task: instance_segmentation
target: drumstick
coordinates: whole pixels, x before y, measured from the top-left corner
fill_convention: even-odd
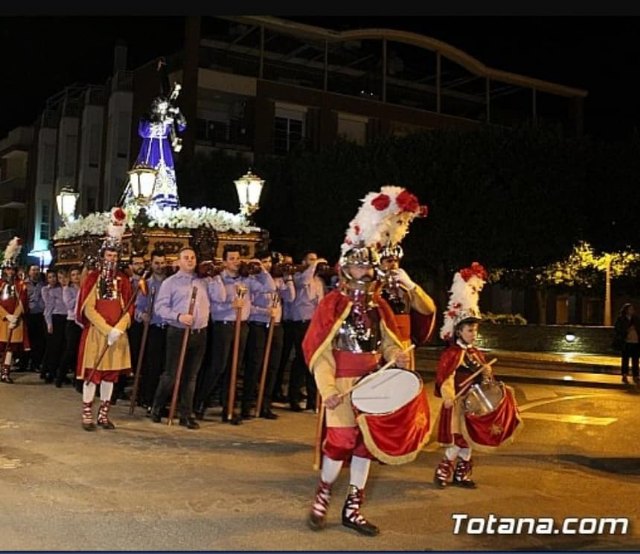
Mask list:
[[[383,372],[394,365],[396,363],[397,355],[396,355],[387,363],[378,370],[373,373],[377,374]],[[359,387],[364,381],[359,381],[353,385],[348,389],[342,393],[338,394],[339,398],[341,398],[351,393],[355,389]],[[407,353],[414,349],[416,345],[412,344],[400,353]]]
[[[498,360],[495,358],[485,364],[478,370],[460,384],[461,389],[456,395],[453,400],[455,400],[465,392],[466,392],[466,385],[468,384],[488,366],[492,365]]]

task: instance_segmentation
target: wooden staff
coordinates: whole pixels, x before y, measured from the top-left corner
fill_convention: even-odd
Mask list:
[[[375,371],[375,374],[378,374],[386,370],[391,367],[396,363],[397,355],[392,358],[392,359],[379,369]],[[353,385],[345,391],[339,394],[341,398],[348,395],[354,390],[363,384],[362,379]],[[415,348],[414,343],[399,353],[407,353],[411,351]]]
[[[186,326],[184,330],[180,353],[175,379],[169,414],[167,422],[168,425],[172,425],[177,403],[178,394],[186,353],[191,326]],[[188,309],[188,315],[193,315],[198,288],[193,286]]]
[[[85,382],[90,382],[94,374],[105,355],[110,346],[107,339],[105,344],[88,376],[85,380]],[[118,319],[113,327],[116,327],[128,312],[130,308],[136,300],[140,288],[139,284],[138,286],[123,309]],[[144,277],[140,278],[144,280]]]
[[[134,414],[137,395],[139,386],[144,355],[147,341],[151,315],[152,313],[156,289],[154,288],[151,293],[149,299],[149,303],[145,312],[148,317],[143,321],[143,329],[135,374],[129,411],[130,416]]]
[[[488,367],[492,366],[497,360],[496,357],[487,363],[482,365],[483,366],[466,379],[459,385],[461,389],[456,395],[453,400],[455,400],[460,397],[464,393],[465,393],[467,389],[467,385],[471,383],[471,381]]]
[[[227,411],[227,416],[230,422],[233,417],[235,398],[235,392],[237,380],[237,375],[239,352],[241,325],[242,307],[236,307],[236,317],[234,333],[233,353],[230,377],[229,382],[228,402]],[[243,299],[246,292],[246,287],[242,285],[238,285],[236,288],[236,299]]]
[[[314,451],[313,470],[320,470],[322,465],[322,434],[325,416],[325,407],[320,393],[318,391],[316,401],[316,405],[319,409],[317,418]]]
[[[258,394],[256,406],[256,415],[259,417],[261,413],[264,396],[264,392],[270,356],[275,324],[275,317],[271,316],[269,324],[269,329],[266,342],[260,380],[258,390]],[[273,293],[272,303],[272,307],[277,308],[279,301],[279,297],[277,293]]]

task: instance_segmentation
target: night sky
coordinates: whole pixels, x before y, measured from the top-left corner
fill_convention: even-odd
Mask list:
[[[626,138],[640,122],[639,98],[637,84],[640,73],[640,17],[603,17],[508,17],[424,16],[402,17],[307,17],[291,18],[339,30],[354,27],[378,27],[401,28],[430,36],[449,43],[492,67],[589,90],[585,104],[585,128],[587,133],[606,139]],[[114,42],[119,38],[125,39],[129,48],[129,67],[136,67],[160,55],[168,55],[180,47],[184,32],[184,17],[59,17],[15,17],[0,17],[0,48],[2,63],[0,138],[17,125],[30,125],[43,108],[46,98],[75,82],[102,84],[111,72]]]

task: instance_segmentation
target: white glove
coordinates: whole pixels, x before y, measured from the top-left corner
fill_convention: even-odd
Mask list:
[[[17,324],[18,318],[18,316],[11,314],[7,314],[6,316],[7,322],[8,320],[10,324]]]
[[[393,274],[396,279],[409,290],[413,290],[416,286],[416,283],[411,280],[411,279],[404,269],[398,268],[399,269],[393,270]]]
[[[116,328],[112,328],[108,335],[107,340],[108,346],[110,346],[116,342],[120,337],[123,333],[124,332]]]
[[[16,321],[10,321],[9,325],[9,329],[13,329],[17,328],[18,324],[18,322]]]

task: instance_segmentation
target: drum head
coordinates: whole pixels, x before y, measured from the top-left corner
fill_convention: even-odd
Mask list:
[[[492,380],[473,385],[470,388],[464,399],[464,410],[466,414],[483,415],[493,412],[497,408],[504,396],[504,384],[499,381]]]
[[[351,394],[352,404],[361,412],[373,414],[385,414],[390,413],[404,406],[416,397],[421,390],[423,385],[420,376],[415,372],[399,368],[390,368],[381,372],[370,374],[359,381],[359,386]]]

